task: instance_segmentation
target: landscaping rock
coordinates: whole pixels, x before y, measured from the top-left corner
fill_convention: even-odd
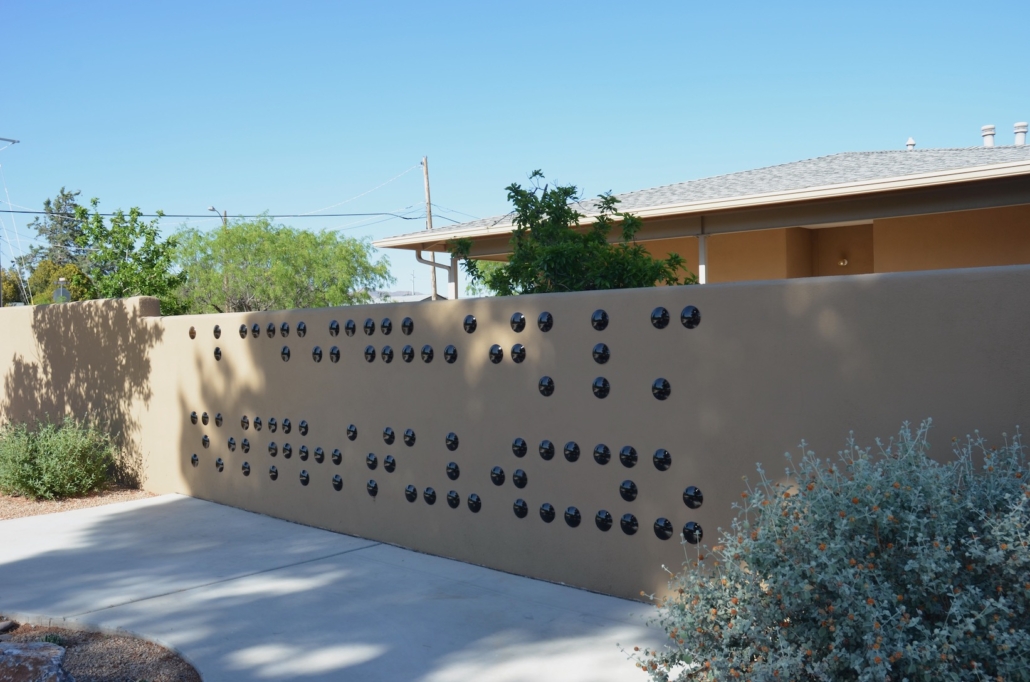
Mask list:
[[[6,643],[0,643],[0,682],[74,682],[74,680],[62,667],[65,651],[64,647],[44,642],[18,643]]]
[[[7,620],[3,621],[0,621],[0,633],[4,633],[14,629],[18,627],[18,624],[12,621]]]

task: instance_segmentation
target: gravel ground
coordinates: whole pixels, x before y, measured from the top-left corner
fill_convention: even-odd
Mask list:
[[[121,488],[113,486],[108,489],[85,497],[51,501],[43,500],[38,501],[22,497],[13,497],[0,494],[0,520],[12,519],[21,517],[54,513],[152,497],[153,494],[140,490]]]
[[[79,682],[201,682],[201,678],[194,668],[172,651],[148,641],[124,636],[113,636],[48,627],[34,627],[30,625],[22,625],[2,637],[17,642],[41,641],[48,634],[59,639],[53,642],[67,648],[63,668]]]

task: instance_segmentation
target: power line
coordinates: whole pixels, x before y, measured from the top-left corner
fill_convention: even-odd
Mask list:
[[[355,200],[373,192],[388,184],[389,184],[410,172],[410,171],[420,167],[420,164],[416,164],[401,173],[373,188],[351,198],[338,203],[323,208],[308,212],[301,215],[309,215],[340,206]]]
[[[364,213],[309,214],[273,214],[269,213],[233,216],[237,218],[253,219],[265,217],[274,218],[313,218],[336,217],[377,217],[386,216],[408,220],[413,220],[417,218],[403,216],[395,213],[383,212],[366,212]],[[174,218],[178,219],[211,218],[206,214],[140,214],[140,217],[151,218]],[[27,210],[0,209],[0,212],[11,214],[44,215],[54,215],[74,218],[74,214]],[[108,217],[118,215],[115,213],[98,213],[97,215]]]

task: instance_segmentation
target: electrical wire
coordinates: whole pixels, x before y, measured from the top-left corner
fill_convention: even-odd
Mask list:
[[[252,219],[266,217],[275,219],[284,218],[314,218],[337,217],[370,217],[389,216],[409,220],[415,219],[388,212],[363,212],[359,213],[315,214],[290,214],[268,213],[232,216],[236,218]],[[198,219],[203,218],[212,219],[206,214],[141,214],[140,217],[149,218],[182,219]],[[59,215],[73,218],[73,213],[48,213],[44,211],[26,210],[0,209],[0,212],[11,214],[42,215]],[[98,213],[97,215],[108,217],[118,215],[115,213]]]
[[[436,204],[437,203],[432,203],[431,206],[438,208],[454,213],[460,214],[476,220],[480,219],[479,217],[464,212],[459,210]]]
[[[355,200],[373,192],[394,181],[405,175],[416,168],[421,168],[421,162],[409,168],[383,183],[367,191],[336,204],[302,214],[300,215],[309,215],[340,206]]]
[[[31,288],[26,279],[22,284],[22,277],[21,268],[16,259],[15,263],[19,281],[22,291],[23,297],[27,296],[26,301],[32,301]],[[11,203],[2,164],[0,164],[0,181],[2,181],[8,206]],[[21,247],[21,241],[17,231],[17,225],[12,215],[11,219],[18,245],[19,259],[25,256]],[[3,223],[3,230],[7,238],[9,248],[12,248],[9,235],[7,235],[6,223]]]

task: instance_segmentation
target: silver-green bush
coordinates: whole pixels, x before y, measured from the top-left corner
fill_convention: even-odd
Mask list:
[[[103,431],[88,423],[67,419],[59,425],[51,423],[38,424],[31,430],[27,424],[6,425],[0,431],[0,492],[39,499],[57,499],[84,495],[102,488],[108,479],[114,463],[114,448],[109,437]]]
[[[659,601],[658,621],[671,637],[667,647],[632,654],[653,680],[685,679],[812,680],[1030,680],[1030,506],[1025,455],[1018,435],[998,448],[988,448],[979,434],[955,448],[955,459],[944,464],[928,458],[927,421],[913,434],[907,423],[896,439],[875,452],[857,447],[852,437],[836,458],[821,460],[803,446],[800,461],[789,460],[785,480],[771,481],[759,465],[759,482],[743,493],[737,518],[711,549],[689,546],[686,568],[672,580],[672,596]]]

